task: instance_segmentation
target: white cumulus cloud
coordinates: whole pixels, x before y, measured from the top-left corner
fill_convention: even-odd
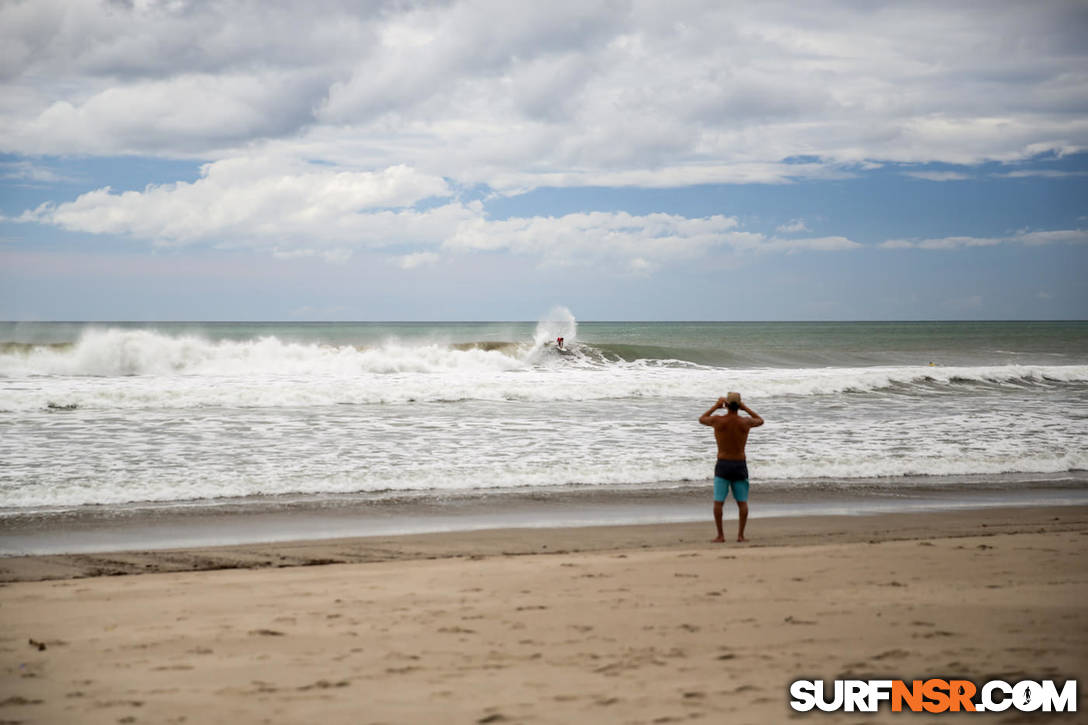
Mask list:
[[[1009,236],[999,237],[986,237],[956,236],[915,240],[904,239],[888,240],[878,245],[885,249],[910,249],[947,250],[977,247],[989,247],[1007,244],[1020,244],[1037,246],[1052,244],[1088,244],[1088,230],[1063,230],[1035,231],[1023,230]]]
[[[969,175],[961,172],[945,171],[908,171],[903,174],[915,179],[938,182],[959,181],[967,180],[971,178]]]
[[[737,218],[718,215],[699,218],[691,218],[664,213],[637,215],[621,212],[572,213],[559,217],[513,218],[499,221],[480,218],[463,223],[443,247],[455,251],[507,251],[535,256],[547,262],[556,264],[593,263],[604,260],[624,260],[632,272],[644,273],[665,263],[701,257],[716,249],[739,253],[814,251],[843,251],[857,248],[862,245],[842,237],[803,239],[780,239],[753,232],[741,231]]]
[[[787,234],[793,234],[812,231],[808,227],[804,219],[796,219],[786,224],[778,226],[776,229],[777,232]]]
[[[820,0],[806,3],[691,0],[676,4],[619,0],[562,0],[545,4],[465,0],[429,3],[369,2],[270,3],[101,2],[97,0],[37,0],[0,4],[0,151],[21,155],[127,154],[215,161],[262,152],[374,170],[404,165],[422,173],[511,192],[547,185],[675,186],[702,183],[778,183],[844,173],[877,162],[974,164],[985,160],[1014,161],[1053,151],[1062,154],[1088,148],[1088,47],[1083,43],[1088,11],[1081,1],[857,4],[846,0]]]
[[[440,260],[440,256],[436,253],[432,252],[416,252],[397,257],[397,263],[403,269],[412,269],[423,266],[427,266],[435,264]]]
[[[443,253],[461,254],[507,252],[532,258],[545,265],[591,265],[606,261],[635,274],[648,274],[666,264],[697,259],[717,250],[748,254],[807,251],[828,252],[854,249],[861,245],[843,237],[778,238],[740,229],[737,218],[720,215],[694,218],[664,213],[591,212],[503,219],[489,218],[482,203],[457,201],[445,181],[401,166],[377,172],[354,172],[320,166],[274,163],[267,160],[234,159],[206,165],[199,180],[119,193],[103,187],[62,205],[47,204],[24,214],[18,221],[51,224],[71,231],[123,235],[164,246],[205,245],[262,250],[284,260],[318,256],[336,263],[361,248],[398,250],[391,260],[405,270],[435,264]]]
[[[85,193],[72,202],[43,206],[24,214],[21,220],[47,223],[69,230],[105,234],[119,234],[173,246],[212,241],[226,245],[266,247],[287,255],[325,244],[380,246],[413,238],[432,239],[433,228],[461,218],[468,212],[459,205],[446,204],[423,215],[412,208],[419,200],[447,197],[451,194],[445,181],[400,165],[376,172],[354,171],[259,158],[237,158],[205,165],[199,180],[149,187],[144,190],[115,193],[107,187]]]
[[[1049,169],[1023,169],[1015,171],[997,174],[993,175],[999,178],[1053,178],[1055,179],[1088,176],[1088,171],[1065,171]]]

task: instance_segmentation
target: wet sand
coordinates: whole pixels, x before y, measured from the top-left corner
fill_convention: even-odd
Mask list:
[[[0,558],[0,670],[0,720],[32,723],[203,722],[257,723],[456,722],[780,722],[791,718],[787,684],[796,679],[855,677],[1084,680],[1088,672],[1088,507],[1070,506],[869,516],[763,519],[750,521],[751,544],[711,545],[712,523],[553,529],[515,529],[108,554]],[[822,722],[898,722],[912,717],[884,712],[877,715],[806,715]],[[1016,722],[1022,716],[1011,710],[989,721]]]

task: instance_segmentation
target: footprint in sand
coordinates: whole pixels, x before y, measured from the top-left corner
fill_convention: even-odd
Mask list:
[[[326,680],[319,680],[311,684],[302,686],[296,688],[300,691],[308,691],[318,689],[324,689],[341,688],[349,686],[350,682],[346,680],[343,680],[335,682],[330,682]]]
[[[891,649],[893,650],[888,650],[872,657],[872,659],[879,661],[889,659],[897,659],[908,656],[912,653],[902,649]]]
[[[422,668],[412,666],[407,666],[403,667],[386,668],[385,672],[388,674],[397,674],[395,675],[408,674],[417,671]]]
[[[916,638],[920,637],[927,639],[937,638],[952,637],[958,636],[957,633],[943,630],[934,630],[936,631],[912,635]]]

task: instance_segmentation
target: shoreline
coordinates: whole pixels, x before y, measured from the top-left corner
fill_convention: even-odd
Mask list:
[[[670,484],[599,486],[567,486],[357,494],[294,495],[194,501],[87,506],[38,510],[0,510],[0,562],[8,557],[172,549],[385,536],[395,536],[512,528],[531,529],[701,522],[709,517],[711,485],[679,481]],[[846,485],[830,479],[784,485],[775,481],[761,482],[752,506],[752,519],[961,510],[981,508],[1088,505],[1088,472],[1069,472],[1061,474],[1019,474],[905,478],[892,486],[885,479],[858,480]]]
[[[962,677],[975,683],[1088,677],[1088,570],[1088,506],[1065,507],[770,519],[750,522],[752,544],[711,544],[712,523],[527,530],[517,529],[80,557],[27,557],[24,564],[58,580],[5,583],[0,588],[5,627],[0,646],[0,719],[25,722],[227,722],[238,725],[267,722],[541,722],[784,722],[791,718],[788,683],[797,679]],[[904,717],[885,708],[881,712],[820,714],[820,721],[896,723]],[[80,572],[62,571],[63,564],[113,566],[117,571]],[[1010,710],[1001,722],[1044,717]],[[105,576],[155,570],[148,576]]]
[[[0,558],[0,584],[6,583],[232,569],[285,568],[398,561],[611,552],[642,549],[665,550],[712,545],[713,526],[708,513],[699,521],[581,526],[503,528],[499,527],[410,534],[285,540],[221,545],[73,553],[17,555]],[[1055,505],[989,507],[888,513],[755,517],[749,518],[747,544],[732,542],[737,520],[727,514],[725,521],[727,541],[722,550],[820,545],[827,543],[864,543],[1064,530],[1088,525],[1088,504]]]

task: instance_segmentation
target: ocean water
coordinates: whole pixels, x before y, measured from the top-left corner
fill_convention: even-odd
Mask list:
[[[0,323],[0,516],[92,508],[266,499],[379,497],[543,491],[574,487],[607,493],[704,485],[712,476],[714,437],[696,418],[721,395],[736,389],[768,422],[751,433],[748,451],[754,491],[892,491],[921,487],[968,491],[984,482],[1041,479],[1083,487],[1088,457],[1088,322],[684,323],[581,322],[561,307],[529,323]],[[566,351],[555,349],[557,335],[566,338]]]

